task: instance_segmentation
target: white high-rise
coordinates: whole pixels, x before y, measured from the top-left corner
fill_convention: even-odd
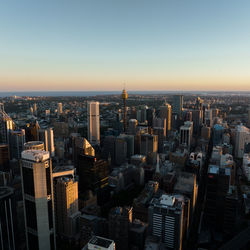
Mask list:
[[[87,106],[88,124],[88,139],[91,144],[99,144],[100,142],[100,129],[99,110],[99,102],[88,102]]]
[[[180,144],[183,146],[188,147],[186,148],[190,149],[192,137],[193,135],[193,122],[187,121],[186,121],[183,126],[180,127]]]
[[[57,114],[59,115],[63,113],[63,108],[62,103],[58,103],[57,108]]]
[[[40,141],[42,141],[44,142],[45,150],[50,152],[52,158],[53,157],[55,156],[54,138],[54,133],[52,128],[48,128],[46,129],[40,129],[39,132],[39,137]]]
[[[242,158],[244,154],[245,146],[248,143],[250,143],[250,130],[246,127],[242,125],[238,125],[236,129],[235,138],[235,156],[238,158]]]
[[[55,240],[53,206],[53,196],[52,173],[51,161],[49,152],[41,150],[24,150],[21,155],[22,159],[21,168],[21,174],[23,195],[25,224],[27,245],[28,250],[34,249],[43,250],[56,249]]]

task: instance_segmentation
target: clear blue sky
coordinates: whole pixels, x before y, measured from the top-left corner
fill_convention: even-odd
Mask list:
[[[91,0],[29,0],[7,0],[1,2],[0,11],[0,91],[24,90],[118,90],[122,88],[125,81],[129,90],[199,90],[206,89],[250,90],[250,1],[232,0]]]

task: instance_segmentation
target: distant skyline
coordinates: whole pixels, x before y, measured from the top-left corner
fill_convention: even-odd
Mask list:
[[[250,0],[155,0],[75,0],[71,1],[61,0],[50,1],[14,0],[1,2],[0,12],[0,91],[120,91],[126,82],[126,88],[131,91],[139,90],[188,91],[207,91],[211,90],[220,91],[250,91]]]

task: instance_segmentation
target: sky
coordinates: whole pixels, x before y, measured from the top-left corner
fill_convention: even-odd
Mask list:
[[[250,0],[92,0],[42,0],[38,1],[30,0],[2,0],[0,10],[0,91],[100,91],[121,90],[125,85],[128,90],[175,90],[179,91],[196,90],[231,90],[250,91]]]

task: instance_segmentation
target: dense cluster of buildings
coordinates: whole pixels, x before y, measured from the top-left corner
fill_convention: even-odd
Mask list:
[[[93,249],[113,250],[174,249],[219,248],[232,239],[237,242],[237,235],[248,229],[250,212],[250,111],[244,120],[228,118],[210,99],[190,98],[184,102],[183,94],[169,97],[169,103],[160,99],[159,105],[145,103],[135,104],[136,99],[129,98],[127,92],[123,90],[121,98],[113,96],[111,111],[107,109],[108,103],[93,97],[96,101],[88,100],[79,110],[75,102],[71,101],[72,111],[69,104],[62,101],[53,104],[49,107],[38,100],[30,105],[24,120],[18,112],[10,116],[5,112],[4,103],[0,104],[0,231],[0,249]],[[248,242],[241,241],[242,249],[246,249]],[[14,100],[5,100],[6,105]]]

